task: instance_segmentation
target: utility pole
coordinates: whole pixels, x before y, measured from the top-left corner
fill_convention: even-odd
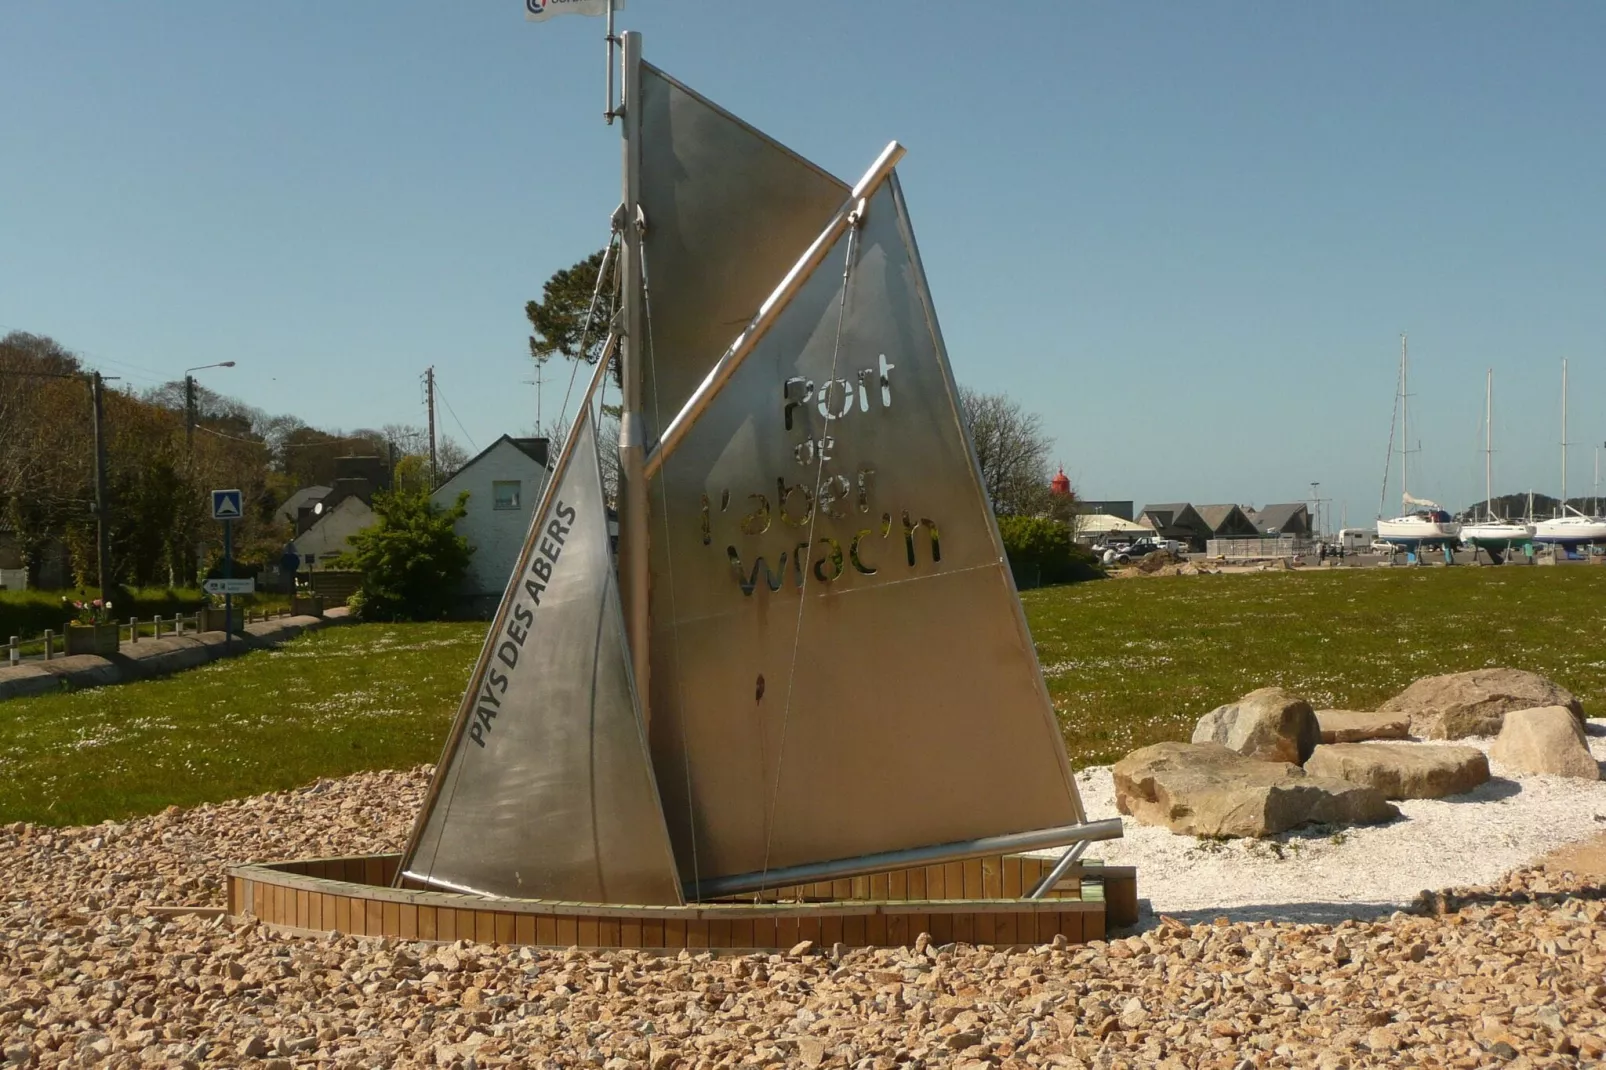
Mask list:
[[[193,442],[196,419],[196,383],[192,374],[185,374],[185,381],[186,447],[188,456],[193,464]]]
[[[432,491],[439,486],[436,441],[435,380],[433,365],[426,370],[425,377],[427,401],[430,469],[430,485]]]
[[[107,485],[107,456],[104,426],[103,379],[98,370],[91,375],[91,385],[95,462],[95,508],[97,524],[97,571],[102,603],[111,596]]]

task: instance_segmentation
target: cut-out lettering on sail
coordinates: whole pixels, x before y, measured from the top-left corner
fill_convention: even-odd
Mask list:
[[[674,904],[682,900],[629,667],[593,425],[583,407],[541,504],[466,694],[423,815],[403,860],[402,883],[489,895],[628,904]]]
[[[682,878],[696,880],[1077,823],[1083,816],[1058,728],[958,408],[957,396],[896,177],[874,191],[857,235],[842,309],[847,235],[838,240],[662,465],[654,485],[650,740]]]

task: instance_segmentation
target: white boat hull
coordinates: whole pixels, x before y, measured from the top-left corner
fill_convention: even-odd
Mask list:
[[[1438,522],[1421,516],[1410,516],[1378,521],[1378,540],[1410,548],[1424,545],[1433,545],[1456,541],[1460,536],[1462,525],[1453,521]]]
[[[1580,516],[1566,516],[1540,522],[1535,525],[1534,542],[1576,545],[1590,543],[1606,544],[1606,519]]]
[[[1534,529],[1531,525],[1512,523],[1488,522],[1471,524],[1463,526],[1460,537],[1463,544],[1488,549],[1505,549],[1530,543],[1534,537]]]

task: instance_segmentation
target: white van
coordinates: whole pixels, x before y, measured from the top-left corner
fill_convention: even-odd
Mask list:
[[[1354,528],[1343,528],[1337,535],[1335,541],[1347,553],[1363,552],[1372,545],[1376,533],[1372,529]]]

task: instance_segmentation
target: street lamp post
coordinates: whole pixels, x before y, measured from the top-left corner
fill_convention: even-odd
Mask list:
[[[227,361],[186,369],[184,375],[185,388],[186,444],[188,453],[193,457],[193,435],[197,418],[196,403],[196,381],[191,373],[212,368],[234,368],[235,361]]]

